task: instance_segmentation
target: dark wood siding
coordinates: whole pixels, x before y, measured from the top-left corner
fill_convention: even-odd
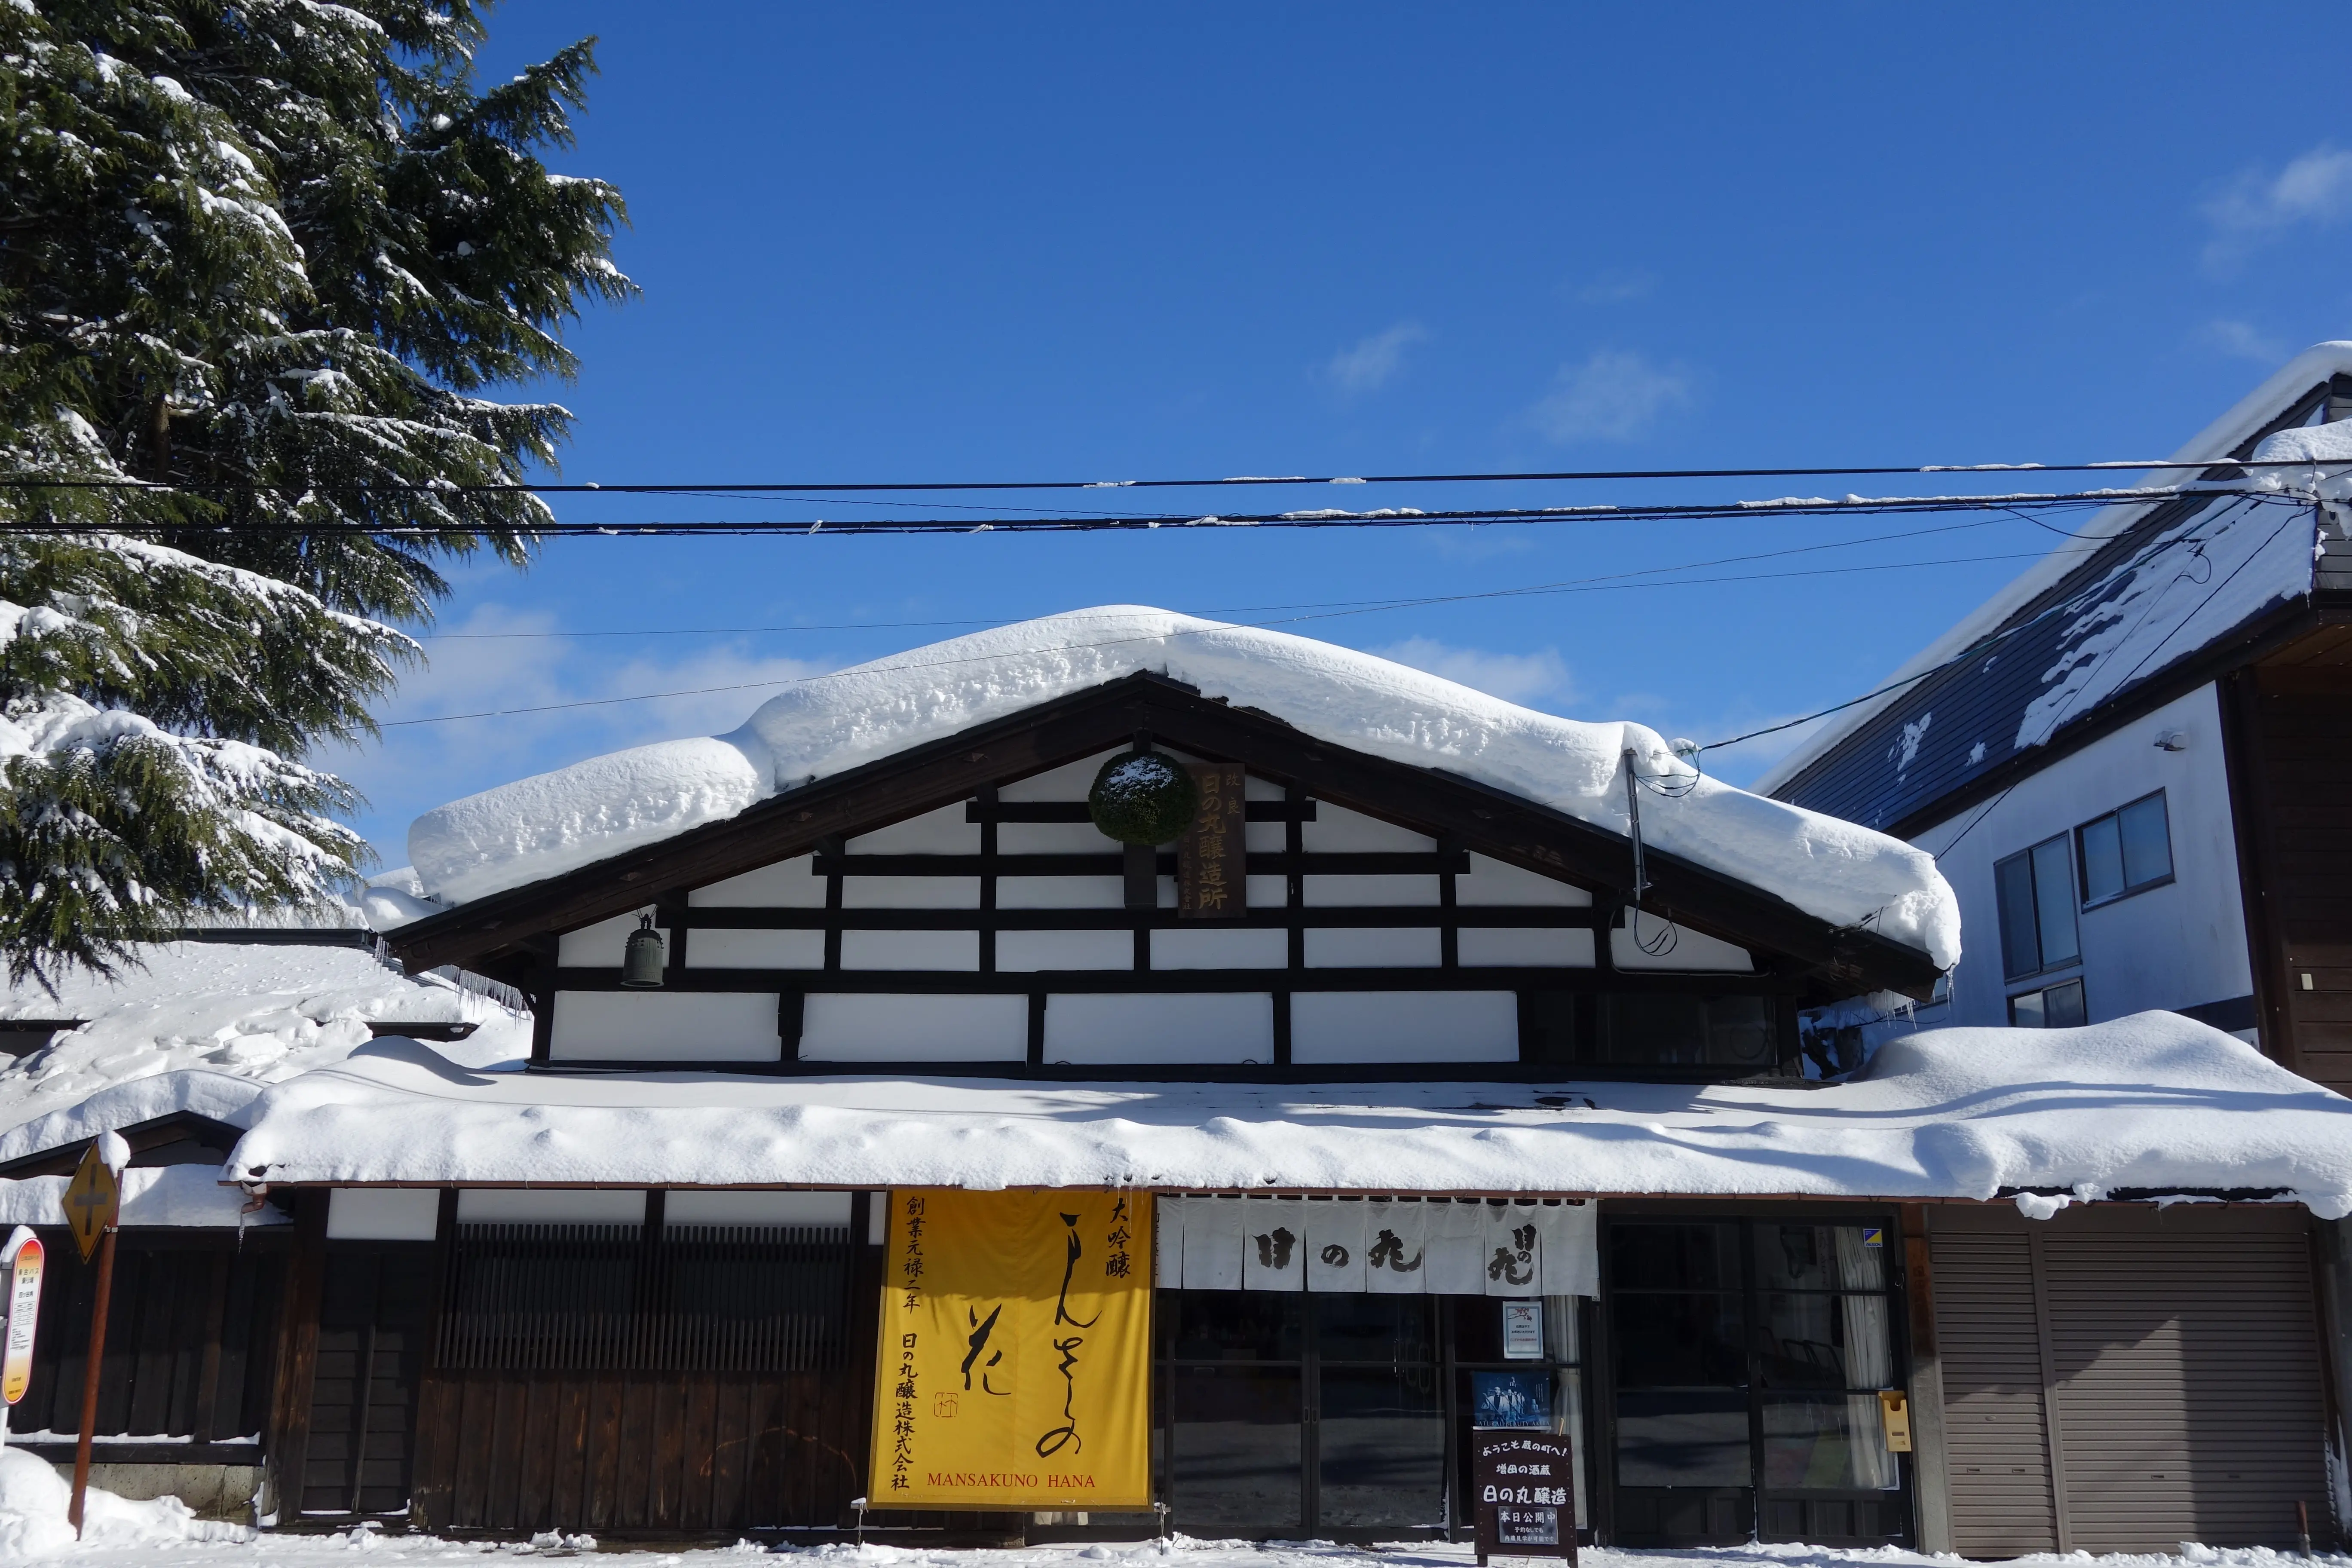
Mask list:
[[[871,1329],[857,1303],[879,1285],[849,1239],[864,1218],[861,1197],[851,1227],[664,1226],[656,1205],[645,1226],[511,1225],[456,1226],[420,1406],[415,1515],[430,1530],[670,1534],[839,1525],[861,1488]]]
[[[261,1435],[268,1407],[274,1340],[287,1255],[283,1236],[250,1231],[244,1238],[213,1230],[131,1231],[120,1237],[94,1435],[99,1437],[164,1436],[202,1444],[242,1441]],[[13,1432],[79,1432],[95,1268],[84,1265],[64,1227],[40,1229],[48,1271],[43,1293],[33,1371],[25,1399],[9,1413]]]
[[[302,1513],[394,1513],[409,1504],[415,1402],[430,1316],[433,1248],[429,1243],[328,1243],[310,1403],[309,1440],[302,1460]]]
[[[2249,910],[2263,985],[2265,1044],[2286,1066],[2340,1092],[2352,1092],[2352,648],[2338,632],[2308,638],[2281,657],[2299,662],[2262,666],[2231,681],[2226,692],[2236,707],[2232,785],[2244,823],[2240,841],[2253,853],[2248,874]]]
[[[2298,1208],[2079,1208],[2036,1224],[2004,1207],[1937,1210],[1931,1221],[1952,1475],[1954,1548],[1969,1556],[2009,1556],[2030,1551],[2153,1552],[2191,1540],[2215,1545],[2292,1545],[2300,1501],[2324,1527],[2330,1496],[2323,1466],[2326,1422],[2305,1214]]]

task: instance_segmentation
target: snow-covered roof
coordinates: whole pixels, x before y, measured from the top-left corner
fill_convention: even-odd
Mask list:
[[[2220,562],[2206,581],[2225,584],[2193,627],[2181,625],[2179,610],[2145,626],[2112,595],[2091,591],[2079,595],[2095,612],[2066,647],[2066,673],[2101,664],[2116,681],[2128,670],[2144,677],[2242,621],[2251,610],[2309,589],[2312,540],[2306,534],[2268,550],[2278,509],[2255,506],[2230,517],[2200,517],[2189,525],[2200,540],[2221,535],[2236,522],[2252,521],[2227,548],[2239,557],[2261,554],[2261,563]],[[2180,468],[2135,472],[2134,486],[2158,487],[2191,484],[2204,469],[2238,453],[2301,398],[2339,375],[2352,375],[2352,341],[2330,341],[2303,352],[2170,456]],[[1897,686],[1947,663],[1990,637],[2087,566],[2119,568],[2094,558],[2081,544],[2061,543],[1895,670],[1881,686]],[[1903,686],[1831,717],[1759,777],[1757,789],[1773,795],[1916,689]],[[2077,531],[2084,542],[2118,540],[2148,519],[2161,503],[2140,501],[2105,506]],[[2329,441],[2314,431],[2280,431],[2248,457],[2325,460],[2336,446],[2352,447],[2352,438]],[[2175,580],[2176,563],[2136,551],[2120,571],[2149,577],[2137,585],[2145,594]],[[2241,483],[2281,490],[2302,488],[2313,476],[2273,470]],[[2073,714],[2087,709],[2089,693],[2077,691],[2066,706]],[[2018,743],[2038,744],[2043,734]]]
[[[1060,1187],[1863,1196],[1885,1199],[1987,1199],[2021,1188],[2099,1197],[2120,1192],[2278,1191],[2329,1218],[2352,1214],[2352,1102],[2287,1072],[2234,1037],[2169,1013],[2150,1013],[2076,1030],[1953,1029],[1920,1034],[1884,1046],[1864,1079],[1820,1089],[1606,1083],[1277,1086],[991,1083],[950,1079],[727,1077],[699,1073],[565,1077],[467,1071],[415,1042],[382,1041],[267,1091],[229,1163],[247,1183]]]
[[[1238,705],[1263,710],[1317,738],[1392,761],[1451,771],[1618,834],[1628,832],[1625,753],[1643,779],[1667,792],[1645,794],[1640,808],[1647,844],[1762,889],[1837,926],[1864,923],[1949,967],[1960,954],[1958,905],[1930,858],[1891,838],[1698,776],[1654,731],[1635,723],[1581,723],[1526,709],[1409,667],[1308,638],[1136,606],[1108,606],[1054,616],[950,640],[793,685],[727,735],[661,742],[598,757],[442,805],[415,821],[408,840],[421,894],[452,905],[553,877],[740,814],[759,802],[822,778],[1140,672],[1159,673]]]
[[[265,1087],[342,1058],[372,1038],[371,1023],[477,1024],[469,1040],[450,1048],[467,1060],[491,1061],[527,1053],[530,1021],[436,974],[407,976],[371,953],[348,947],[205,942],[162,944],[134,950],[142,963],[110,982],[81,972],[62,981],[55,996],[30,984],[0,993],[0,1024],[9,1019],[83,1020],[80,1026],[0,1071],[0,1163],[180,1110],[235,1124]]]

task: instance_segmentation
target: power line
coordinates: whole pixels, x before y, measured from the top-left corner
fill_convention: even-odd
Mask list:
[[[730,636],[970,626],[992,628],[1027,617],[1011,616],[946,620],[823,625],[663,628],[605,628],[519,632],[435,633],[413,634],[418,641],[545,640],[593,637],[683,636]],[[1405,600],[1390,597],[1346,601],[1328,601],[1199,609],[1189,613],[1208,616],[1265,614],[1282,611],[1408,607],[1549,592],[1556,588],[1612,580],[1598,578]],[[1997,519],[1985,520],[1791,547],[1666,566],[1635,569],[1612,577],[1639,577],[1900,541],[1994,526]],[[2063,538],[2074,541],[2084,536],[2052,529]],[[1065,620],[1090,618],[1066,616]]]
[[[1281,625],[1486,598],[1747,583],[2046,557],[2046,552],[2022,552],[1934,560],[1651,582],[1606,579],[1375,605],[1241,625],[1241,629],[1265,629]],[[849,676],[993,661],[1003,656],[990,654],[904,665],[859,666],[853,669],[687,689],[535,705],[521,708],[383,721],[382,729],[508,717],[815,683]],[[1064,646],[1041,652],[1079,651],[1160,639],[1163,633]],[[1186,636],[1229,627],[1181,628],[1164,636]],[[1653,573],[1696,569],[1687,566],[1646,569]]]
[[[1856,464],[1802,467],[1412,473],[1361,475],[1248,475],[1188,479],[809,482],[567,482],[508,481],[474,484],[399,480],[306,481],[299,487],[304,493],[378,490],[394,493],[672,494],[753,495],[767,492],[806,491],[832,494],[1135,489],[1194,489],[1295,485],[1436,484],[1508,482],[1598,482],[1645,480],[2109,471],[2324,467],[2309,458],[2262,459],[2221,458],[2210,459],[2130,459],[2067,463],[2021,462],[1886,465]],[[152,490],[205,494],[275,491],[287,488],[243,481],[161,482],[131,478],[64,478],[20,473],[0,477],[0,488]]]
[[[1255,514],[1099,514],[1087,516],[895,519],[691,520],[616,523],[542,523],[525,531],[537,537],[722,537],[1087,531],[1243,528],[1378,528],[1819,516],[2069,508],[2163,501],[2186,494],[2297,500],[2273,492],[2201,485],[2192,489],[2170,486],[2061,493],[2030,492],[1982,496],[1794,497],[1723,502],[1472,509],[1438,510],[1402,508],[1356,511],[1335,508]],[[71,533],[187,536],[206,533],[304,536],[435,537],[447,530],[433,527],[264,522],[204,526],[181,523],[80,523],[0,519],[0,535]]]

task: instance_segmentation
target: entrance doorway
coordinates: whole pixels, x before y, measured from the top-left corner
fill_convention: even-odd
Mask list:
[[[1160,1290],[1155,1304],[1156,1362],[1155,1468],[1175,1528],[1192,1535],[1310,1535],[1343,1539],[1441,1536],[1467,1519],[1454,1498],[1467,1465],[1464,1447],[1477,1372],[1507,1368],[1546,1384],[1555,1429],[1582,1434],[1577,1300],[1545,1298],[1540,1357],[1506,1360],[1499,1298],[1284,1291]]]
[[[1865,1545],[1908,1540],[1908,1460],[1888,1449],[1878,1391],[1902,1387],[1899,1233],[1883,1219],[1826,1223],[1809,1218],[1607,1218],[1602,1247],[1611,1384],[1601,1446],[1612,1480],[1612,1542],[1630,1546],[1739,1543],[1751,1538]]]

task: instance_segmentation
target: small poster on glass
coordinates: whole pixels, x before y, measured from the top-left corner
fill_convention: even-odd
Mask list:
[[[1536,1373],[1473,1373],[1473,1427],[1480,1428],[1549,1429],[1551,1423],[1550,1379],[1547,1374]]]
[[[1501,1302],[1503,1359],[1513,1361],[1534,1361],[1543,1359],[1542,1301],[1532,1300],[1506,1300]]]

